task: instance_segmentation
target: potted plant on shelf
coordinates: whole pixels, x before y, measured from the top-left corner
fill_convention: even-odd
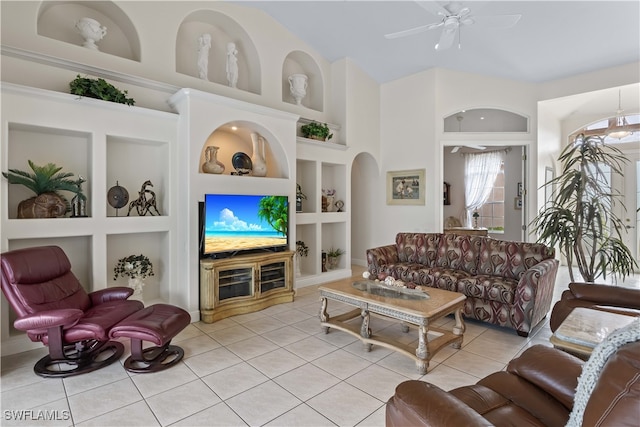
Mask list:
[[[127,97],[128,93],[125,89],[123,92],[101,78],[93,79],[77,75],[76,78],[69,83],[70,89],[70,93],[82,97],[88,97],[113,102],[125,104],[131,106],[135,104],[135,100]]]
[[[534,230],[539,236],[538,241],[552,247],[559,246],[560,253],[565,257],[568,266],[571,282],[575,281],[572,267],[575,262],[584,282],[594,282],[601,277],[605,279],[608,272],[623,278],[633,273],[638,266],[631,252],[622,239],[621,230],[626,230],[623,221],[616,214],[616,201],[626,211],[620,200],[622,195],[609,185],[608,175],[621,174],[622,165],[628,161],[623,152],[611,145],[605,144],[603,138],[598,136],[585,136],[581,134],[563,150],[559,158],[562,168],[561,175],[544,184],[553,187],[551,201],[541,210],[533,221]]]
[[[327,262],[329,270],[330,269],[336,269],[339,263],[339,259],[345,252],[339,248],[334,249],[332,246],[326,253],[327,257]]]
[[[299,240],[297,241],[296,242],[296,275],[298,278],[301,274],[300,266],[301,258],[302,257],[307,257],[309,249],[307,245],[306,245],[304,241]]]
[[[307,199],[306,195],[302,192],[301,186],[300,184],[296,184],[296,213],[303,212],[303,204],[302,200],[306,200]]]
[[[480,215],[478,211],[474,211],[472,214],[473,220],[473,226],[474,228],[478,228],[478,219]]]
[[[313,139],[324,141],[330,140],[333,135],[330,131],[329,126],[325,123],[320,123],[313,121],[303,126],[302,125],[300,129],[303,137]]]
[[[141,254],[139,255],[130,255],[123,258],[119,259],[114,269],[114,281],[119,277],[128,277],[128,286],[134,289],[134,294],[129,298],[133,299],[142,300],[142,291],[145,284],[143,279],[154,275],[153,266],[151,262],[147,256]]]
[[[23,171],[16,169],[10,169],[2,174],[10,184],[21,184],[32,191],[37,195],[18,203],[18,209],[17,218],[52,218],[59,217],[70,211],[70,203],[59,191],[67,191],[78,194],[79,188],[76,181],[70,180],[74,173],[60,172],[62,168],[50,162],[44,166],[38,166],[28,159],[29,165],[33,173]]]

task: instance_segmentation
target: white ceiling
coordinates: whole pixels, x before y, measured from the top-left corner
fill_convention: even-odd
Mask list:
[[[348,57],[380,84],[436,67],[528,82],[540,83],[592,71],[640,61],[640,0],[610,1],[575,0],[569,1],[504,1],[500,0],[484,1],[470,0],[459,2],[454,7],[468,7],[474,16],[489,16],[507,14],[522,14],[521,20],[513,27],[508,29],[483,28],[476,24],[461,27],[461,49],[457,49],[457,39],[452,48],[438,52],[433,48],[439,39],[441,28],[398,39],[386,39],[383,35],[437,22],[442,19],[413,1],[388,0],[384,1],[334,0],[316,1],[238,1],[239,5],[261,9],[331,62]],[[618,89],[609,89],[584,96],[564,98],[548,105],[556,117],[563,119],[573,114],[615,114],[618,102]],[[627,112],[639,112],[640,84],[622,87],[622,108]],[[441,5],[450,5],[451,1],[437,1]]]
[[[436,51],[434,47],[440,35],[441,28],[398,39],[386,39],[383,35],[422,25],[439,22],[441,18],[429,12],[414,1],[239,1],[241,5],[261,9],[331,62],[348,56],[380,84],[435,67],[439,67],[529,82],[543,82],[595,70],[640,61],[640,1],[464,1],[455,3],[471,10],[471,15],[488,16],[507,14],[521,14],[522,18],[514,27],[507,29],[482,28],[478,23],[461,27],[461,49],[457,49],[457,39],[453,47],[444,51]],[[439,1],[442,6],[453,2]]]

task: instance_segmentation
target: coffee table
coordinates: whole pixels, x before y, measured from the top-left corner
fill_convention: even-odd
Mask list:
[[[321,300],[320,321],[325,333],[334,328],[358,337],[363,343],[367,351],[371,350],[372,343],[397,351],[414,359],[419,373],[426,374],[431,359],[435,353],[448,344],[452,344],[454,348],[461,348],[465,327],[462,315],[462,310],[466,296],[460,293],[433,288],[429,288],[426,292],[384,285],[383,283],[369,280],[341,281],[319,286]],[[418,326],[418,347],[414,348],[389,337],[381,335],[373,335],[370,328],[370,313],[402,321],[402,331],[409,332],[409,323]],[[358,308],[332,318],[327,314],[328,300],[335,300]],[[436,320],[453,312],[455,319],[455,324],[451,331],[429,326]],[[360,326],[346,322],[359,316],[363,318]],[[428,341],[427,336],[429,332],[435,333],[436,337]]]
[[[581,307],[578,307],[573,309],[552,335],[549,340],[555,347],[567,352],[575,355],[584,360],[588,359],[596,345],[603,341],[604,338],[616,329],[620,328],[627,325],[633,321],[636,317],[599,310]]]

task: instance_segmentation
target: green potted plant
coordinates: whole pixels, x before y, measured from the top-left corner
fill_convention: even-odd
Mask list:
[[[139,255],[130,255],[119,259],[114,269],[114,281],[119,277],[128,277],[128,286],[134,290],[133,294],[129,297],[132,299],[142,300],[144,283],[144,279],[151,276],[154,276],[153,265],[147,256],[141,254]]]
[[[621,201],[622,194],[611,188],[608,179],[609,174],[620,174],[622,165],[628,161],[622,152],[612,145],[604,144],[603,138],[598,136],[585,136],[581,134],[563,150],[559,158],[562,171],[559,176],[545,184],[554,188],[551,201],[538,214],[532,222],[534,231],[539,235],[538,241],[553,247],[559,246],[559,251],[566,259],[571,281],[575,281],[572,267],[575,261],[583,281],[594,282],[601,277],[606,280],[607,272],[623,278],[632,273],[638,266],[629,248],[622,241],[621,230],[627,231],[622,220],[616,215],[615,204],[619,202],[625,211]]]
[[[59,191],[67,191],[78,194],[79,187],[76,181],[70,179],[74,173],[59,172],[63,169],[50,162],[44,166],[38,166],[28,159],[29,165],[33,173],[15,169],[10,169],[2,174],[10,184],[21,184],[35,193],[34,197],[21,201],[18,206],[18,218],[50,218],[63,216],[66,212],[70,211],[70,204],[66,197],[62,195]]]
[[[82,96],[129,105],[131,106],[135,104],[135,100],[126,96],[129,94],[126,90],[122,91],[111,84],[100,78],[94,79],[77,75],[76,78],[69,83],[70,89],[70,93],[82,97]]]
[[[335,248],[335,250],[332,246],[326,253],[327,257],[328,269],[334,269],[338,267],[339,261],[340,256],[341,256],[346,253],[345,252],[339,248]]]
[[[303,137],[313,139],[324,141],[330,140],[333,135],[330,131],[329,126],[325,123],[320,123],[313,121],[300,127]]]
[[[305,194],[303,192],[300,184],[296,184],[296,212],[303,212],[303,204],[302,200],[306,200],[307,198]]]

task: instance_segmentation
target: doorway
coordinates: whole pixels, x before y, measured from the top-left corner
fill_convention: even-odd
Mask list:
[[[640,215],[638,209],[640,209],[640,151],[625,152],[625,155],[629,161],[623,165],[623,180],[622,184],[623,202],[626,207],[626,212],[620,207],[619,217],[622,219],[626,229],[622,231],[622,238],[624,243],[630,250],[636,261],[640,264]]]

